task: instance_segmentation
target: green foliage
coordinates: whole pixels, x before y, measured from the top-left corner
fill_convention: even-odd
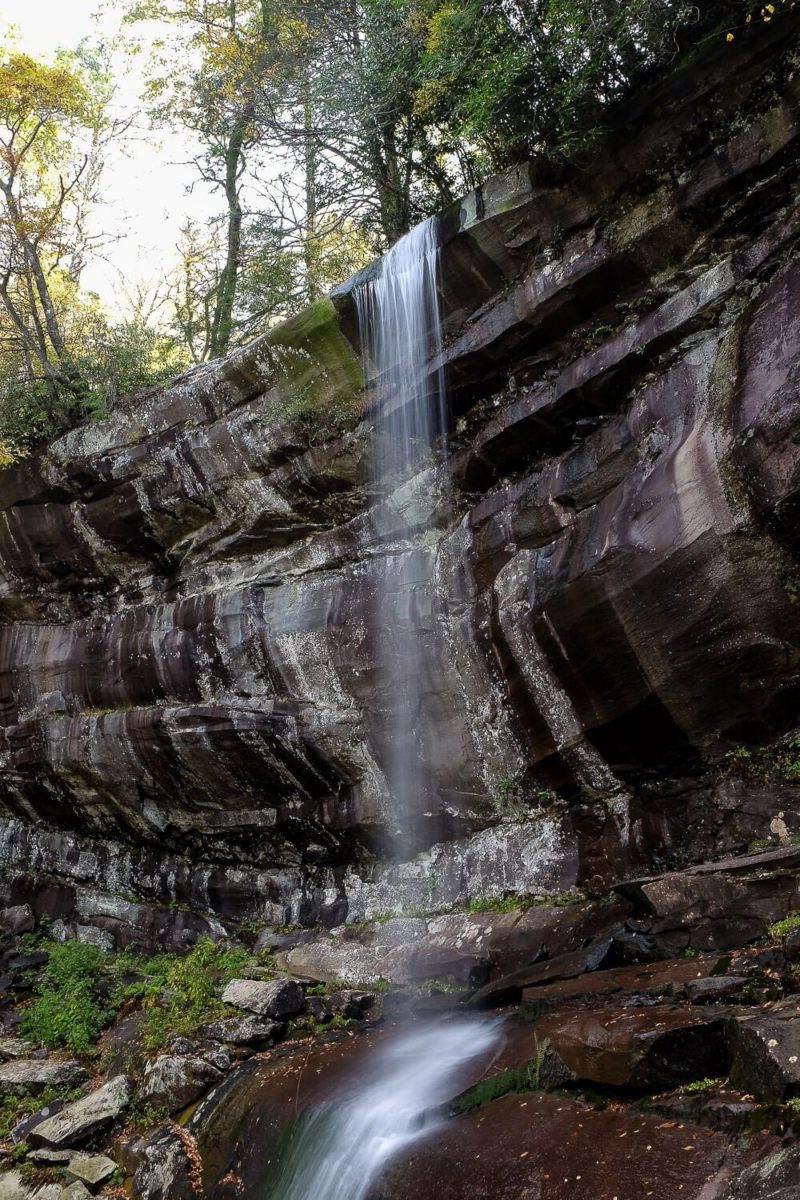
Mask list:
[[[775,923],[770,926],[769,931],[770,936],[776,940],[783,940],[792,932],[800,927],[800,914],[792,914]]]
[[[712,1087],[717,1087],[724,1083],[724,1078],[714,1078],[706,1077],[687,1084],[683,1086],[681,1090],[686,1094],[692,1094],[707,1090]]]
[[[711,3],[698,7],[668,0],[634,0],[622,6],[610,0],[536,0],[525,4],[512,0],[429,0],[416,6],[426,24],[427,36],[418,71],[415,110],[422,121],[435,121],[454,136],[480,145],[495,167],[532,154],[571,155],[592,141],[598,134],[605,110],[654,70],[672,61],[681,49],[694,45],[722,20],[743,20],[748,6],[742,3]]]
[[[468,909],[469,913],[496,912],[510,912],[521,907],[523,902],[520,896],[507,894],[502,896],[479,896],[469,902]]]
[[[20,1028],[21,1034],[51,1047],[63,1046],[77,1053],[89,1053],[101,1030],[110,1022],[113,1012],[99,1000],[97,985],[105,956],[97,947],[73,941],[51,942],[46,945],[50,958],[34,1001],[23,1013]]]
[[[800,783],[800,734],[794,733],[776,745],[761,747],[752,747],[741,745],[726,753],[724,772],[727,776],[741,778],[758,783],[766,783],[776,779],[792,783]]]
[[[35,1095],[23,1095],[7,1096],[0,1098],[0,1142],[7,1141],[15,1125],[25,1117],[51,1104],[57,1099],[70,1100],[78,1099],[86,1093],[86,1087],[73,1088],[65,1086],[49,1086]]]
[[[142,1001],[146,1014],[142,1036],[145,1049],[152,1051],[162,1048],[173,1036],[192,1036],[202,1024],[229,1011],[218,998],[219,991],[233,978],[240,974],[249,960],[248,952],[203,938],[199,940],[189,953],[181,957],[163,955],[149,961],[144,968],[144,976],[122,994]]]

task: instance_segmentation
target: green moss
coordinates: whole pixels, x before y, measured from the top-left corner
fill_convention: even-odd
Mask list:
[[[792,932],[800,927],[800,914],[792,914],[773,924],[769,927],[769,933],[772,938],[776,940],[783,940]]]
[[[706,1077],[684,1085],[681,1089],[682,1093],[692,1094],[704,1091],[710,1088],[719,1086],[724,1083],[724,1078],[714,1078]]]
[[[295,316],[283,322],[231,358],[221,369],[224,377],[246,392],[263,392],[269,397],[265,416],[286,426],[308,441],[326,440],[351,427],[360,415],[364,382],[361,366],[353,348],[342,332],[335,306],[329,298],[323,298],[309,305]]]

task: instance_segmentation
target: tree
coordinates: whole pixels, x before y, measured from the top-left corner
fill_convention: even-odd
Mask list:
[[[85,212],[95,193],[104,143],[112,130],[106,117],[107,85],[101,75],[82,68],[76,56],[64,56],[52,67],[25,54],[11,51],[0,67],[0,301],[5,319],[4,344],[15,351],[28,381],[42,380],[54,408],[65,391],[78,406],[85,390],[74,357],[63,334],[59,299],[74,290],[84,261],[86,245]]]

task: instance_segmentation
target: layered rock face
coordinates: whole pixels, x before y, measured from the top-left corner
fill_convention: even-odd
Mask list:
[[[778,772],[752,749],[788,734],[797,723],[800,671],[797,512],[800,477],[799,22],[793,13],[731,46],[723,43],[626,108],[596,153],[548,178],[532,165],[493,179],[440,218],[444,359],[454,422],[447,458],[390,495],[379,494],[370,471],[370,367],[362,368],[351,282],[226,360],[188,374],[168,390],[133,397],[0,477],[0,752],[3,776],[0,898],[125,938],[175,927],[175,902],[210,915],[183,921],[187,936],[223,917],[336,922],[389,909],[448,908],[483,892],[603,889],[614,879],[744,846],[754,837],[800,834],[800,807],[789,748]],[[381,865],[398,831],[385,781],[391,658],[374,647],[411,621],[419,627],[426,667],[421,686],[422,829],[416,862]],[[376,580],[402,578],[391,622],[375,627]]]

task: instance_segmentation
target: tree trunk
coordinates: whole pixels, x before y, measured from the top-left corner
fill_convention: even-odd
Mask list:
[[[229,349],[233,326],[233,314],[238,282],[241,254],[243,212],[239,192],[239,181],[245,137],[252,113],[249,105],[236,124],[228,141],[225,154],[225,182],[224,187],[228,210],[228,222],[226,260],[219,280],[212,323],[209,351],[210,358],[224,357]]]

